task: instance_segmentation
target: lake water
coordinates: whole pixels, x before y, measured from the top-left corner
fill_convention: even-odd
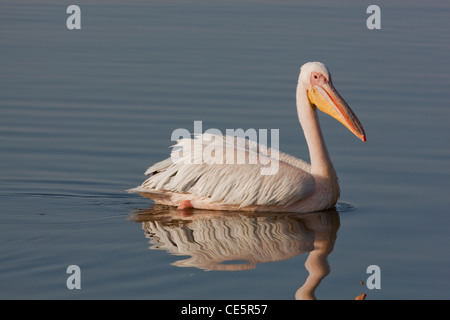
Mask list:
[[[68,30],[66,26],[68,1],[3,1],[0,8],[0,299],[296,299],[300,292],[322,299],[350,300],[366,292],[366,299],[450,299],[449,210],[450,206],[450,104],[450,40],[450,4],[440,1],[377,1],[381,9],[381,30],[369,30],[366,26],[368,1],[204,1],[76,1],[81,9],[81,30]],[[331,70],[335,86],[357,114],[367,133],[367,143],[362,143],[338,122],[321,113],[321,126],[343,190],[336,210],[306,215],[249,214],[194,211],[192,216],[155,205],[149,200],[124,191],[143,182],[146,167],[169,156],[172,131],[179,127],[193,131],[194,120],[203,120],[203,128],[280,129],[280,150],[309,161],[306,143],[295,111],[295,89],[300,65],[308,61],[323,61]],[[81,272],[81,290],[69,290],[66,285],[69,265],[79,265]],[[370,289],[368,266],[379,266],[381,289]],[[325,252],[312,249],[320,242]]]

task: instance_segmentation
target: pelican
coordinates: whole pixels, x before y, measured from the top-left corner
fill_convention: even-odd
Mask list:
[[[130,190],[163,205],[175,206],[179,209],[191,208],[217,210],[265,211],[278,212],[313,212],[333,208],[337,202],[340,192],[337,175],[328,153],[320,127],[316,108],[338,120],[365,143],[366,137],[363,127],[356,116],[334,87],[329,70],[322,62],[309,62],[301,66],[296,93],[296,104],[299,121],[305,136],[310,156],[310,164],[287,154],[259,145],[257,147],[259,154],[276,162],[278,169],[275,175],[262,175],[260,170],[263,164],[237,164],[208,162],[196,163],[181,161],[173,161],[171,157],[153,165],[144,173],[149,177],[139,186]],[[195,149],[188,147],[197,140],[211,140],[211,135],[203,134],[191,139],[180,139],[174,147],[183,148],[183,157],[196,158]],[[248,139],[236,138],[232,140],[222,137],[224,153],[227,155],[252,143]],[[244,157],[249,157],[248,148]],[[230,144],[229,140],[237,143]]]

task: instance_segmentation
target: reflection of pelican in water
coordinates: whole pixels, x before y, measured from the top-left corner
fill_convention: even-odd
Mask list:
[[[305,265],[309,273],[304,285],[300,287],[295,295],[297,299],[315,299],[314,292],[321,281],[329,272],[327,257],[333,249],[340,223],[338,212],[334,209],[310,214],[251,213],[195,210],[190,215],[183,211],[156,205],[151,209],[138,211],[131,219],[137,222],[141,222],[146,235],[150,239],[151,249],[165,250],[173,255],[190,256],[186,259],[177,261],[173,264],[180,267],[195,267],[205,270],[242,270],[255,268],[256,264],[261,263],[285,260],[303,253],[310,252]]]

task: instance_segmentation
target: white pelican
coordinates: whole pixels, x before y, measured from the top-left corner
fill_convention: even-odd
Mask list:
[[[301,67],[296,93],[296,103],[299,120],[304,132],[310,156],[311,164],[286,154],[258,145],[258,153],[277,162],[278,173],[271,175],[261,175],[262,163],[252,164],[229,164],[230,162],[219,164],[213,162],[191,163],[180,161],[173,162],[171,158],[159,162],[150,167],[145,174],[149,176],[139,187],[129,190],[151,199],[158,203],[172,206],[176,206],[180,209],[191,208],[221,210],[268,211],[277,212],[314,212],[334,207],[340,195],[338,180],[323,138],[316,111],[316,107],[338,120],[365,143],[366,137],[362,125],[344,100],[334,88],[329,71],[322,62],[308,62]],[[195,149],[188,147],[198,139],[211,140],[210,136],[203,134],[194,139],[180,139],[175,147],[183,148],[183,157],[190,159],[197,157]],[[224,137],[223,153],[234,155],[237,148],[253,143],[244,139],[234,138],[237,143],[229,144]],[[249,156],[247,147],[245,157]]]

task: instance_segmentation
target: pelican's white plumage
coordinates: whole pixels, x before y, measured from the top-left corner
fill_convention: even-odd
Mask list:
[[[309,164],[301,160],[263,146],[259,146],[259,157],[264,156],[277,163],[278,173],[273,175],[262,175],[261,170],[266,160],[255,163],[233,164],[215,164],[212,158],[203,158],[200,164],[195,164],[195,159],[202,157],[202,150],[214,143],[224,147],[224,155],[232,156],[237,154],[236,149],[241,149],[246,159],[253,148],[248,145],[256,142],[234,136],[234,143],[229,143],[224,136],[203,134],[192,139],[183,139],[178,141],[174,148],[183,148],[183,157],[176,162],[169,158],[153,165],[145,172],[149,177],[142,185],[133,191],[140,193],[162,190],[168,192],[200,195],[209,199],[213,202],[236,206],[240,208],[251,206],[287,206],[309,195],[314,189],[314,180],[309,172],[310,168]],[[205,148],[194,148],[195,139],[203,142]],[[193,164],[186,165],[189,161]],[[275,158],[273,152],[277,153]]]
[[[139,187],[130,190],[152,199],[158,203],[184,208],[187,201],[189,207],[204,209],[262,211],[297,212],[308,212],[321,210],[333,207],[336,203],[339,196],[339,187],[336,174],[324,143],[317,116],[315,106],[336,118],[365,142],[365,133],[355,115],[334,88],[327,68],[322,63],[312,62],[302,65],[297,88],[297,110],[300,122],[304,131],[311,159],[311,165],[294,157],[243,138],[206,134],[198,135],[192,139],[182,139],[173,147],[180,150],[181,156],[175,159],[172,157],[152,165],[145,173],[149,176]],[[221,148],[215,148],[215,156],[225,160],[219,163],[212,158],[204,157],[204,148],[215,144]],[[267,168],[269,162],[278,169],[274,174],[265,175],[261,174],[261,168]],[[248,161],[253,152],[258,155],[256,163]]]

